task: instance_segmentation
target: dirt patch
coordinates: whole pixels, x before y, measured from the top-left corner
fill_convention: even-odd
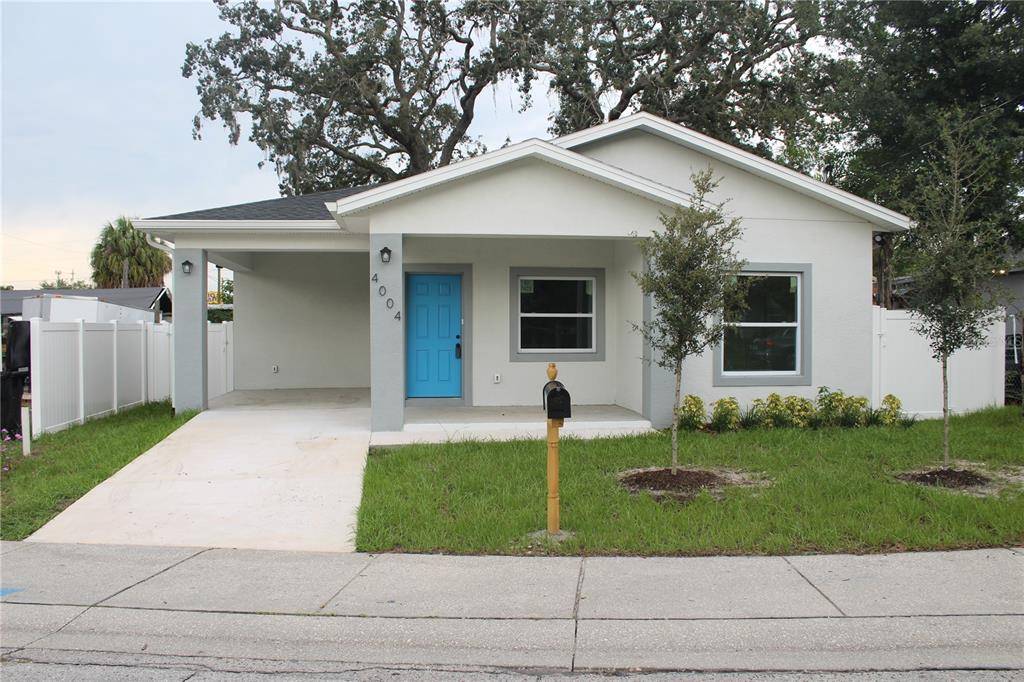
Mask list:
[[[1024,492],[1024,467],[1016,466],[990,466],[985,463],[957,460],[952,467],[912,471],[898,474],[894,478],[906,483],[924,485],[959,493],[979,497],[998,495],[1004,492]]]
[[[949,469],[937,469],[928,471],[902,474],[896,476],[901,480],[928,485],[960,489],[981,486],[990,482],[989,478],[969,470],[948,468]]]
[[[753,478],[742,472],[724,469],[711,469],[679,468],[674,472],[669,468],[649,468],[621,472],[618,477],[621,485],[631,492],[636,493],[647,492],[659,499],[682,501],[685,502],[693,499],[702,491],[706,491],[714,497],[721,498],[725,488],[732,486],[761,486],[769,484],[766,480]]]

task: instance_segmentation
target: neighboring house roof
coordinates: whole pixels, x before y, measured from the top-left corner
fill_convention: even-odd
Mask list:
[[[127,307],[145,310],[155,310],[158,305],[163,312],[170,312],[170,291],[165,287],[136,287],[130,288],[96,289],[37,289],[0,291],[0,315],[20,315],[22,311],[22,303],[24,299],[45,295],[94,297],[106,302]]]
[[[737,167],[858,216],[873,224],[895,230],[908,230],[911,222],[909,217],[738,148],[646,112],[641,112],[557,138],[551,143],[570,149],[630,131],[644,131],[674,142],[727,164]]]
[[[206,209],[149,218],[144,220],[333,220],[324,203],[328,201],[332,201],[370,189],[372,186],[355,187],[335,189],[321,192]]]
[[[531,139],[501,149],[376,187],[336,200],[328,209],[339,216],[353,215],[389,201],[516,161],[527,159],[540,160],[669,206],[685,203],[691,198],[687,193],[538,139]]]

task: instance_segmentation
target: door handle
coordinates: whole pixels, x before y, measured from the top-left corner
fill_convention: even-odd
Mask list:
[[[460,343],[456,343],[455,348],[455,358],[457,359],[461,359],[462,355],[462,344]]]

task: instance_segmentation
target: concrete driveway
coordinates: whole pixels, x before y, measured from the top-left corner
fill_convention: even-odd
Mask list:
[[[269,390],[265,391],[237,391],[213,401],[210,410],[203,412],[80,499],[30,537],[28,541],[349,552],[354,550],[354,531],[369,440],[369,395],[366,389]]]

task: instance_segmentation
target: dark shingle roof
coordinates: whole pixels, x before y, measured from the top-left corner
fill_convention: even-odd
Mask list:
[[[0,291],[0,315],[20,315],[22,311],[22,301],[27,298],[45,295],[95,297],[105,302],[143,310],[152,310],[159,301],[161,309],[166,313],[169,308],[160,297],[166,296],[168,304],[170,295],[166,287],[136,287],[129,288],[95,289],[37,289]]]
[[[206,209],[149,218],[149,220],[331,220],[332,218],[324,203],[359,193],[371,187],[371,185],[357,187],[343,188],[308,194]]]

